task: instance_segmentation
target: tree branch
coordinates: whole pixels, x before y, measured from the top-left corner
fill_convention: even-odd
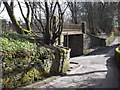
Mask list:
[[[27,8],[27,18],[29,18],[30,12],[29,4],[25,1],[27,0],[24,0],[25,4]]]
[[[24,19],[25,21],[26,18],[23,13],[23,11],[19,1],[17,0],[19,6],[22,16]]]

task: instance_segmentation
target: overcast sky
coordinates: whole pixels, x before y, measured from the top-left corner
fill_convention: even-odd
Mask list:
[[[117,2],[120,1],[120,0],[60,0],[61,3],[62,3],[62,1],[65,2],[65,1],[71,1],[74,2],[74,1],[78,1],[79,2],[81,1],[81,2],[88,2],[88,1],[93,1],[93,2],[103,2],[104,3],[104,2]],[[16,5],[17,3],[16,0],[14,0],[15,1],[15,4],[16,6],[15,5],[14,12],[17,19],[20,19],[22,17],[19,8],[18,8],[18,5]],[[8,15],[6,9],[4,10],[5,11],[0,14],[0,19],[3,18],[8,20],[10,20]],[[2,3],[0,8],[0,12],[3,8],[4,6]],[[26,14],[26,8],[25,7],[23,11],[24,11],[24,14]],[[43,0],[30,0],[30,1],[43,1]],[[23,0],[18,0],[22,2]],[[52,1],[56,1],[56,0],[52,0]],[[5,0],[2,0],[2,1],[5,1]],[[1,0],[0,0],[1,1]],[[47,0],[48,1],[48,0]]]
[[[14,13],[17,19],[20,19],[22,17],[19,7],[18,9],[18,5],[16,5],[17,3],[15,0],[15,4]],[[10,19],[6,10],[6,7],[5,9],[0,15],[0,20],[1,18],[5,19],[10,20]],[[3,3],[2,2],[0,9],[0,12],[4,7]],[[25,15],[26,13],[26,8],[23,9],[24,13]],[[21,4],[22,6],[24,5],[22,4]]]
[[[21,19],[19,18],[23,19],[20,17],[22,17],[19,7],[17,4],[16,0],[13,1],[15,1],[14,5],[15,3],[14,13],[17,19]],[[6,7],[4,10],[0,15],[0,19],[5,19],[10,20],[10,19],[6,10]],[[3,10],[4,6],[2,2],[0,9],[0,11]],[[27,9],[25,8],[23,8],[23,11],[26,16],[26,13]],[[21,2],[21,6],[24,7],[26,6],[22,3]],[[19,0],[22,2],[23,0]],[[62,4],[62,2],[59,3]],[[40,1],[41,1],[42,0],[40,0]]]
[[[14,9],[14,13],[17,19],[20,19],[22,17],[18,4],[17,6],[17,2],[18,1],[14,0],[15,8]],[[5,8],[4,12],[1,13],[0,15],[0,19],[5,19],[10,20],[10,19],[7,13],[6,9]],[[0,13],[1,11],[2,10],[3,10],[4,6],[2,2],[0,9]],[[26,10],[27,12],[26,8],[23,8],[23,11],[26,16]],[[32,1],[44,1],[42,0],[29,0]],[[25,5],[21,3],[22,6],[25,7]],[[24,0],[19,0],[21,2]],[[61,0],[60,3],[62,4]],[[54,1],[56,0],[52,0]],[[3,1],[4,1],[5,0],[3,0]],[[11,0],[9,0],[9,1],[10,1]]]

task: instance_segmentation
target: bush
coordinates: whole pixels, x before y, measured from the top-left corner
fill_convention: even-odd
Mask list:
[[[36,43],[32,43],[26,40],[26,38],[29,38],[30,36],[21,35],[16,33],[2,32],[1,31],[2,37],[0,37],[1,42],[0,43],[0,54],[2,58],[1,57],[3,75],[2,78],[3,87],[6,88],[13,88],[29,84],[35,81],[39,80],[43,78],[43,74],[46,74],[47,72],[47,61],[49,61],[49,62],[53,59],[54,53],[54,51],[44,47],[44,46],[37,47]]]
[[[120,28],[118,26],[117,28],[113,28],[113,32],[114,32],[116,36],[120,36]]]
[[[60,48],[57,50],[61,52],[58,54],[55,53],[58,51],[51,49],[47,48],[43,46],[37,46],[36,42],[34,42],[32,43],[25,39],[27,38],[31,38],[28,34],[28,36],[15,33],[4,32],[0,32],[1,35],[2,33],[2,36],[0,36],[0,41],[1,39],[0,46],[0,61],[2,64],[0,64],[1,65],[2,65],[2,71],[3,75],[2,78],[2,82],[3,88],[15,88],[23,86],[34,82],[39,80],[44,79],[46,74],[50,74],[53,69],[53,68],[59,72],[62,71],[64,72],[69,69],[69,61],[67,57],[66,59],[67,52]],[[63,67],[64,70],[58,70],[55,66],[55,69],[54,66],[56,65],[55,61],[59,62],[59,64],[60,64],[58,68]],[[65,51],[65,55],[63,54]]]
[[[115,40],[116,36],[114,32],[113,32],[109,35],[108,36],[106,40],[106,45],[109,45]]]
[[[116,48],[115,51],[115,60],[118,67],[120,68],[120,46]]]

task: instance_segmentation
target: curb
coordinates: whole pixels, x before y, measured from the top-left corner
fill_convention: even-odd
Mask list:
[[[39,86],[41,86],[47,84],[52,81],[60,77],[61,76],[51,76],[51,77],[44,80],[39,81],[35,83],[30,84],[32,85],[26,85],[28,86],[20,87],[24,89],[25,88],[35,88]],[[19,88],[18,87],[18,89],[19,89]]]

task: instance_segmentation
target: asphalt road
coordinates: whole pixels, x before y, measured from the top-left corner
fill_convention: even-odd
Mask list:
[[[83,56],[72,58],[70,60],[71,62],[75,62],[80,64],[80,66],[67,73],[66,75],[62,76],[61,77],[56,79],[49,83],[42,86],[38,86],[34,88],[120,88],[120,72],[116,66],[113,56],[114,56],[114,49],[118,46],[118,42],[120,45],[120,37],[117,37],[113,43],[110,46],[102,47],[85,56]]]

